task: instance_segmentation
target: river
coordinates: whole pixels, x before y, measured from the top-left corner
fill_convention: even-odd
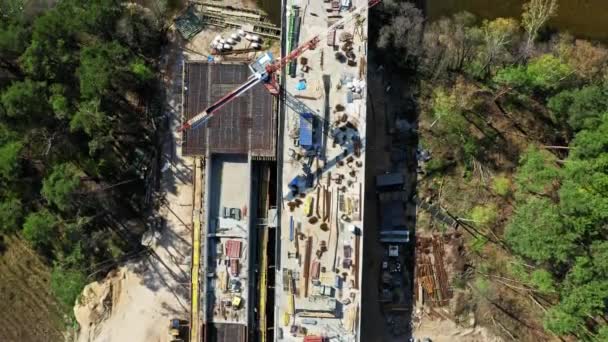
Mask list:
[[[604,41],[608,41],[608,0],[559,0],[559,6],[558,15],[550,21],[549,25],[560,30],[568,31],[577,36]],[[524,0],[426,0],[427,12],[431,20],[462,11],[468,11],[482,18],[511,17],[520,17]],[[280,24],[280,0],[257,0],[258,5],[269,14],[269,18],[276,24]]]
[[[560,0],[559,3],[558,15],[550,21],[549,26],[572,33],[572,35],[593,39],[608,41],[608,0]],[[482,18],[513,17],[520,18],[524,0],[426,0],[427,12],[431,20],[447,15],[461,11],[468,11]]]

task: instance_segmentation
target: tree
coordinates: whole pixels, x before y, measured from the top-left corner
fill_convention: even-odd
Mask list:
[[[19,168],[21,151],[23,146],[21,142],[17,141],[13,141],[5,144],[0,147],[0,179],[7,181],[17,178],[17,172]]]
[[[534,41],[538,35],[539,30],[542,28],[549,19],[557,14],[558,8],[557,0],[530,0],[523,5],[522,21],[522,25],[527,34],[526,49],[528,53],[531,49]]]
[[[76,58],[78,54],[73,53],[78,50],[77,35],[83,31],[78,19],[81,13],[76,13],[75,7],[70,6],[68,2],[61,1],[56,7],[47,11],[35,20],[32,27],[32,41],[24,53],[21,57],[21,64],[24,70],[34,79],[39,79],[72,81],[73,77]]]
[[[544,328],[556,334],[561,335],[565,335],[579,331],[579,326],[582,326],[584,324],[584,320],[580,317],[576,317],[570,314],[565,312],[558,307],[552,307],[545,313],[544,322]]]
[[[553,113],[555,120],[567,123],[573,130],[578,131],[585,128],[590,128],[596,126],[599,122],[602,115],[608,111],[608,86],[590,85],[579,89],[569,90],[565,90],[550,98],[548,102],[548,107]]]
[[[71,110],[69,102],[66,96],[66,89],[64,85],[60,84],[52,84],[49,89],[51,93],[49,100],[50,106],[54,113],[56,118],[61,119],[67,119],[71,117]]]
[[[17,231],[23,214],[22,204],[20,199],[13,194],[8,195],[0,203],[0,233],[4,233]]]
[[[498,217],[498,214],[496,205],[491,203],[486,205],[479,205],[474,207],[471,212],[471,220],[478,224],[483,226],[488,225],[493,225]]]
[[[46,200],[55,205],[61,210],[65,211],[73,205],[73,199],[74,193],[80,184],[82,171],[72,163],[64,163],[55,166],[49,176],[43,180],[43,185],[41,193]]]
[[[24,24],[11,23],[4,25],[0,24],[0,68],[7,70],[17,76],[21,75],[21,71],[16,60],[25,50],[27,47],[27,43],[29,39],[29,35]]]
[[[608,150],[608,112],[601,116],[599,124],[579,132],[578,133],[572,143],[572,149],[571,158],[578,160],[594,159],[606,154]]]
[[[605,233],[605,225],[608,220],[608,170],[606,166],[608,162],[608,115],[604,115],[602,123],[598,126],[584,130],[578,133],[572,143],[573,152],[565,165],[565,181],[559,193],[562,212],[567,214],[566,219],[574,230],[591,238],[601,240]]]
[[[31,213],[26,218],[23,227],[23,235],[34,247],[42,249],[49,247],[56,237],[57,233],[56,229],[58,224],[58,222],[54,215],[46,209],[41,209],[43,210]]]
[[[533,59],[525,66],[508,66],[498,71],[494,78],[494,82],[514,88],[519,88],[523,91],[528,91],[536,89],[544,90],[544,91],[557,89],[566,78],[573,73],[568,64],[564,63],[558,58],[550,54],[546,54]]]
[[[551,154],[545,150],[541,150],[531,145],[520,158],[520,164],[515,177],[515,182],[518,192],[525,192],[540,195],[548,195],[552,193],[559,187],[561,180],[562,172],[555,164],[556,158]]]
[[[139,83],[143,83],[147,82],[154,78],[154,73],[144,61],[140,59],[133,61],[130,65],[130,69],[131,73],[135,76]]]
[[[423,70],[434,78],[441,76],[447,71],[460,71],[472,62],[477,54],[482,43],[481,32],[478,28],[474,26],[476,20],[475,16],[467,12],[462,12],[456,14],[449,18],[442,18],[427,25],[424,31],[423,44],[424,49]]]
[[[125,63],[127,56],[127,50],[116,42],[110,43],[99,43],[83,48],[81,52],[79,74],[81,95],[86,99],[92,99],[101,97],[116,86],[121,77],[121,66]]]
[[[100,99],[94,99],[85,102],[81,102],[79,108],[70,121],[70,130],[74,132],[75,131],[82,130],[92,137],[96,136],[100,132],[105,132],[109,127],[108,116],[99,109],[100,105]]]
[[[511,18],[498,18],[491,21],[484,20],[481,29],[484,47],[480,54],[479,76],[490,73],[493,65],[503,63],[511,59],[510,49],[518,38],[518,24],[516,20]]]
[[[389,55],[399,55],[401,60],[399,62],[408,64],[414,62],[420,56],[422,51],[421,46],[424,19],[420,10],[411,3],[407,2],[400,2],[393,0],[384,0],[382,10],[387,18],[386,23],[380,30],[377,45],[382,49],[395,49],[399,53],[392,53]]]
[[[51,274],[51,290],[56,297],[65,307],[67,310],[73,308],[83,289],[86,283],[86,276],[80,271],[72,269],[67,269],[61,266],[55,265]]]
[[[604,47],[598,44],[594,44],[588,41],[580,39],[575,40],[569,36],[561,35],[559,41],[557,48],[559,56],[565,60],[573,71],[584,81],[594,81],[604,76],[606,68],[608,64],[608,50]]]
[[[532,285],[536,287],[540,291],[544,293],[554,293],[556,290],[553,277],[549,271],[543,269],[539,269],[533,271],[530,278]]]
[[[527,72],[531,80],[533,86],[545,90],[555,89],[559,87],[560,83],[568,77],[572,72],[571,68],[559,58],[556,57],[550,54],[545,54],[531,60],[527,67]]]
[[[14,19],[16,17],[20,17],[23,13],[24,6],[26,0],[4,0],[0,2],[0,17],[3,21],[8,20]]]
[[[565,227],[557,206],[544,198],[532,197],[517,207],[506,228],[506,240],[516,253],[523,256],[539,262],[544,262],[553,260],[558,261],[565,261],[575,251],[577,235],[569,230]]]
[[[42,117],[46,114],[47,108],[46,91],[44,83],[40,82],[35,82],[28,79],[24,81],[15,82],[3,92],[0,101],[5,110],[5,115],[13,119],[27,121],[32,121]]]

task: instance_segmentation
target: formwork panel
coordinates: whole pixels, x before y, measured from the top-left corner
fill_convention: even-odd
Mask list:
[[[183,143],[184,156],[202,156],[215,153],[244,154],[250,153],[254,156],[275,157],[276,127],[276,117],[273,105],[273,98],[262,84],[258,84],[244,94],[219,109],[207,123],[184,132]],[[245,82],[250,74],[248,66],[244,64],[217,64],[202,62],[187,62],[185,66],[184,111],[184,121],[189,119],[201,112],[239,85]]]

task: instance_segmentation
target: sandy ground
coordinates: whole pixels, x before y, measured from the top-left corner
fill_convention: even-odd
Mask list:
[[[150,245],[153,251],[151,255],[126,264],[104,282],[91,284],[85,288],[83,295],[84,306],[75,307],[75,314],[81,326],[78,342],[96,341],[100,342],[129,341],[163,342],[168,340],[168,325],[171,318],[189,319],[189,279],[191,252],[190,226],[192,218],[192,181],[193,160],[181,158],[180,137],[175,128],[179,123],[181,100],[181,66],[182,58],[175,44],[171,44],[163,62],[165,66],[163,76],[167,85],[168,108],[165,115],[172,124],[163,148],[163,164],[169,163],[170,167],[163,173],[161,183],[161,194],[165,200],[159,214],[163,217],[166,223]]]
[[[458,326],[453,322],[446,320],[437,320],[423,319],[419,325],[415,325],[413,333],[416,339],[430,338],[434,342],[501,342],[503,340],[489,333],[486,329],[481,327],[469,328],[463,328]]]

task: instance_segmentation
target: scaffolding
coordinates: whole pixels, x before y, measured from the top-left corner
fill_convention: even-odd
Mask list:
[[[195,7],[191,5],[179,16],[175,20],[175,24],[177,29],[184,38],[188,40],[192,38],[202,30],[204,26],[203,21],[196,13]]]

